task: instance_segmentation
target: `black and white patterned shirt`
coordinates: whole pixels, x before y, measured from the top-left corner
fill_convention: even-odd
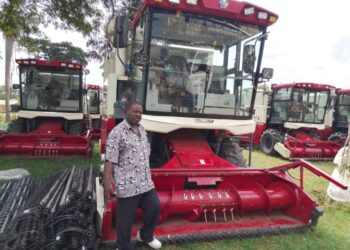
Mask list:
[[[106,160],[107,160],[113,163],[113,173],[114,181],[116,184],[118,198],[122,198],[131,197],[149,191],[155,187],[151,178],[151,173],[149,165],[150,146],[147,138],[147,134],[143,126],[139,124],[139,134],[135,133],[132,128],[125,119],[119,124],[113,128],[108,137],[106,145]]]

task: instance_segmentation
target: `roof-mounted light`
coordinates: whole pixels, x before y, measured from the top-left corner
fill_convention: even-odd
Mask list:
[[[197,0],[186,0],[186,3],[190,5],[197,5]]]
[[[34,60],[32,60],[31,59],[30,64],[36,64],[38,63]]]
[[[254,13],[254,7],[247,7],[249,8],[245,8],[244,11],[244,15],[253,15]]]
[[[277,21],[277,17],[275,16],[270,16],[269,19],[270,24],[271,23],[275,23]]]
[[[175,4],[179,4],[180,2],[180,0],[169,0],[170,3]]]
[[[268,18],[268,13],[264,12],[258,12],[258,19],[265,20]]]
[[[157,3],[162,3],[164,1],[162,0],[153,0]]]
[[[65,63],[61,63],[60,66],[66,67],[68,65]]]
[[[29,61],[23,61],[23,64],[29,64]]]

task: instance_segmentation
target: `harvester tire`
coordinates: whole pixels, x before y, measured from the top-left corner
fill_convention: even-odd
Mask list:
[[[239,140],[238,138],[228,137],[224,137],[221,143],[220,149],[219,156],[224,159],[239,167],[247,167],[246,160],[243,156],[241,147],[239,145]]]
[[[11,122],[8,126],[8,127],[7,131],[11,133],[23,133],[24,131],[24,125],[22,120],[18,119],[12,121]]]
[[[335,132],[337,133],[333,133],[328,137],[328,141],[330,141],[342,146],[344,146],[347,136],[345,133],[339,132]]]
[[[279,131],[275,129],[267,129],[263,134],[261,137],[260,143],[260,147],[261,151],[268,155],[272,155],[271,156],[278,154],[277,153],[274,148],[275,144],[279,142],[282,142],[282,137]]]

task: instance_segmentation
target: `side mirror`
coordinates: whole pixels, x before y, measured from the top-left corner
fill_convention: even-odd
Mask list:
[[[12,84],[12,89],[17,90],[21,89],[20,88],[20,84]]]
[[[82,94],[85,95],[87,94],[87,89],[82,89]]]
[[[268,80],[272,79],[274,71],[272,68],[263,68],[261,76],[263,79],[267,79]]]
[[[126,15],[122,15],[124,16],[117,16],[115,20],[114,32],[113,41],[113,46],[116,48],[125,48],[127,47],[128,33],[128,16]]]
[[[255,46],[253,45],[247,45],[244,47],[243,56],[243,71],[246,73],[250,74],[254,73],[255,59],[256,61],[255,54]]]

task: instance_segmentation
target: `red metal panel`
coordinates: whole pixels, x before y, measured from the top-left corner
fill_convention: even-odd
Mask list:
[[[336,91],[338,92],[336,93],[343,94],[349,94],[350,93],[350,89],[341,89]]]
[[[145,9],[150,6],[151,7],[171,10],[176,11],[180,11],[200,14],[203,15],[221,17],[229,19],[236,20],[253,24],[266,27],[274,23],[278,19],[278,15],[272,12],[255,5],[249,3],[236,1],[228,1],[228,6],[225,8],[220,7],[220,0],[197,0],[197,5],[191,5],[187,4],[185,0],[180,0],[180,4],[175,4],[171,3],[167,0],[160,1],[150,0],[145,0],[137,12],[131,26],[134,27],[137,23]],[[254,7],[255,9],[254,14],[250,15],[244,15],[243,10],[250,7]],[[264,20],[257,18],[258,12],[265,12],[268,14],[268,18]],[[274,17],[272,22],[270,17]]]
[[[330,90],[335,89],[335,87],[330,85],[314,83],[303,82],[299,82],[297,83],[291,83],[277,84],[273,84],[271,88],[273,89],[288,88],[288,87],[295,88],[316,89],[314,90]]]
[[[17,59],[16,62],[20,65],[25,67],[26,66],[44,67],[63,68],[74,69],[79,70],[83,70],[84,66],[82,64],[70,62],[68,61],[62,61],[54,60],[50,61],[32,58],[28,58],[26,59]]]
[[[46,121],[41,124],[39,128],[34,131],[27,133],[0,133],[0,151],[2,155],[7,157],[18,156],[47,158],[60,156],[72,156],[91,155],[92,149],[91,136],[89,132],[85,135],[80,136],[67,134],[61,130],[62,122],[58,120],[53,121]]]
[[[102,87],[98,85],[94,84],[87,84],[87,89],[98,90],[102,90]]]
[[[101,141],[100,146],[100,152],[103,153],[105,152],[105,146],[109,132],[113,129],[116,124],[116,120],[113,118],[111,118],[101,117],[101,122],[100,137]]]
[[[341,146],[331,141],[321,140],[311,136],[304,131],[299,130],[295,130],[290,132],[290,133],[284,141],[284,146],[291,151],[291,158],[294,159],[300,158],[315,159],[333,159],[341,147]]]

